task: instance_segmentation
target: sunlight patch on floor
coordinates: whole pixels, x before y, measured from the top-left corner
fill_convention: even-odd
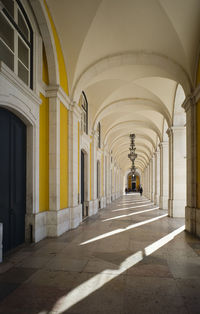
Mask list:
[[[166,214],[153,218],[140,222],[130,225],[124,228],[120,228],[109,232],[98,236],[84,242],[80,243],[80,245],[84,245],[100,240],[114,235],[117,234],[127,231],[140,226],[145,224],[150,223],[165,217],[169,215],[167,214]]]
[[[129,210],[130,208],[130,210],[143,207],[148,207],[153,205],[154,204],[150,205],[152,204],[147,204],[143,205],[139,205],[130,207],[115,209],[116,210],[112,210],[112,212],[122,211],[125,210]]]
[[[86,281],[71,291],[65,296],[59,299],[55,305],[52,311],[57,308],[58,303],[59,305],[59,313],[64,313],[64,312],[96,291],[101,288],[110,281],[114,279],[120,275],[125,271],[138,263],[143,260],[144,257],[149,255],[156,251],[169,242],[177,235],[181,233],[185,228],[185,224],[183,226],[174,231],[148,246],[143,250],[141,250],[133,254],[124,260],[116,271],[112,270],[112,275],[108,275],[107,270],[105,270]],[[42,314],[44,313],[39,312]]]
[[[150,209],[136,212],[125,215],[126,214],[122,215],[121,215],[109,218],[102,220],[102,222],[111,221],[109,220],[114,220],[127,217],[132,216],[138,214],[145,213],[151,211],[155,211],[153,210],[159,209],[159,207],[155,207],[155,208]]]

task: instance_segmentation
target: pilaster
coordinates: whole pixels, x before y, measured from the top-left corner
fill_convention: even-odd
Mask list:
[[[159,146],[160,148],[160,194],[159,205],[160,209],[168,209],[168,200],[169,178],[169,156],[168,147],[168,143],[167,141],[165,142],[160,142]]]
[[[160,150],[157,150],[155,153],[155,186],[154,203],[155,205],[159,205],[160,189]]]
[[[182,106],[185,110],[186,114],[186,134],[187,156],[187,186],[186,203],[185,212],[186,230],[194,234],[197,234],[196,226],[197,224],[197,214],[196,216],[197,210],[197,171],[197,141],[196,137],[197,127],[197,123],[196,119],[197,109],[196,105],[197,99],[196,97],[188,97],[184,102]],[[200,230],[198,234],[200,237]],[[200,216],[199,219],[200,222]]]
[[[186,200],[186,159],[185,161],[186,153],[186,149],[185,134],[186,130],[184,126],[173,126],[166,131],[169,137],[169,193],[168,208],[168,212],[170,217],[185,217],[185,209],[184,211]]]

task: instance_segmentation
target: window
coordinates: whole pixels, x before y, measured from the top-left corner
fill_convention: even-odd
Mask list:
[[[81,99],[82,116],[81,122],[82,126],[82,130],[87,134],[88,134],[88,104],[86,96],[84,92],[82,92]]]
[[[0,0],[0,8],[3,7],[0,11],[0,59],[27,85],[32,89],[32,74],[33,52],[33,34],[31,26],[27,16],[19,0]]]
[[[98,148],[101,148],[101,126],[100,121],[97,126],[97,130],[98,140]]]

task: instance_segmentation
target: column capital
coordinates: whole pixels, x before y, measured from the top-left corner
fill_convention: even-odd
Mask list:
[[[186,126],[173,126],[169,128],[168,128],[166,132],[168,134],[168,138],[169,137],[174,133],[177,131],[182,131],[186,130]]]
[[[160,148],[164,147],[168,146],[168,141],[163,141],[159,143],[159,148],[162,149]]]
[[[58,98],[63,104],[67,109],[69,109],[71,105],[71,101],[69,97],[64,91],[60,85],[48,85],[46,89],[46,97],[51,98]]]
[[[157,156],[160,152],[159,148],[158,150],[157,148],[156,150],[153,154],[154,157],[158,157]]]
[[[71,102],[69,106],[69,110],[73,113],[74,113],[76,117],[79,121],[81,120],[81,116],[82,112],[81,107],[78,106],[76,102]]]
[[[196,105],[197,100],[196,99],[195,95],[192,95],[188,96],[185,100],[182,105],[182,107],[185,111],[187,113],[190,108]]]

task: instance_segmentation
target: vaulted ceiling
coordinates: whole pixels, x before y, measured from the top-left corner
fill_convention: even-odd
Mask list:
[[[173,124],[174,102],[177,89],[179,84],[179,108],[185,96],[189,94],[194,86],[196,60],[199,46],[200,32],[200,0],[194,0],[60,0],[47,0],[60,40],[67,70],[70,95],[72,99],[78,101],[82,90],[86,93],[89,105],[89,129],[95,129],[99,121],[101,122],[103,143],[108,145],[120,167],[125,171],[131,166],[127,158],[129,143],[129,133],[135,133],[137,153],[136,165],[140,171],[144,168],[158,143],[163,140],[164,130]]]

